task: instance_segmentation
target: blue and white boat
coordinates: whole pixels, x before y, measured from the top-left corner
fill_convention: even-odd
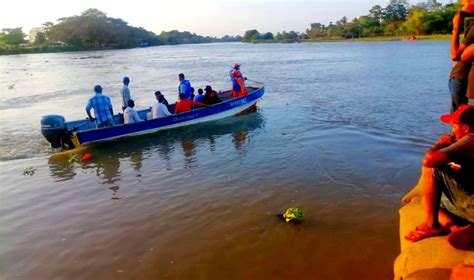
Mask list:
[[[233,99],[230,91],[220,92],[219,95],[221,102],[207,107],[198,108],[191,111],[162,118],[146,120],[150,114],[151,108],[138,110],[139,117],[145,121],[136,123],[124,124],[122,114],[117,114],[113,116],[114,126],[101,128],[96,128],[95,123],[87,119],[72,121],[67,122],[63,116],[57,115],[52,115],[44,116],[41,121],[42,130],[41,131],[43,135],[53,148],[73,149],[81,147],[88,144],[113,140],[121,138],[153,133],[163,130],[215,120],[245,113],[256,108],[257,102],[264,94],[265,89],[263,84],[255,83],[247,87],[250,93]],[[175,103],[170,106],[170,112],[174,112]]]

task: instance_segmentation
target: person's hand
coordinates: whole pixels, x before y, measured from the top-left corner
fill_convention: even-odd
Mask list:
[[[454,139],[453,135],[441,135],[437,143],[437,145],[445,146],[449,146],[450,145],[454,142]]]
[[[453,24],[453,30],[459,30],[462,25],[464,19],[460,12],[458,12],[453,18],[452,22]]]

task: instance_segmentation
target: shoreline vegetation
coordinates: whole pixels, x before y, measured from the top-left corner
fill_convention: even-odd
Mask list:
[[[451,34],[432,34],[430,35],[423,35],[401,36],[377,36],[371,37],[349,38],[341,38],[337,37],[329,38],[300,39],[290,40],[255,40],[251,42],[256,44],[261,43],[307,43],[330,42],[371,42],[394,41],[405,41],[428,40],[451,40]]]
[[[410,40],[449,40],[452,28],[452,17],[460,10],[459,3],[451,3],[443,5],[435,0],[427,0],[411,6],[407,0],[391,0],[385,7],[378,5],[373,6],[367,15],[361,16],[350,21],[344,16],[335,23],[331,22],[327,25],[315,22],[304,32],[284,31],[274,34],[270,32],[261,33],[255,29],[246,31],[244,35],[216,37],[202,36],[186,31],[182,32],[175,30],[162,32],[158,35],[143,28],[130,26],[124,20],[109,17],[102,11],[95,9],[89,9],[78,15],[58,19],[56,24],[49,22],[45,22],[42,27],[33,28],[28,35],[29,40],[25,40],[26,36],[21,27],[15,28],[5,28],[0,31],[0,55],[61,52],[105,50],[168,45],[227,42],[264,43],[328,42],[341,41],[352,42]],[[465,24],[469,24],[472,18],[467,18]]]

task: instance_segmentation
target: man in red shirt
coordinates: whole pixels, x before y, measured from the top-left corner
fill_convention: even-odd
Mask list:
[[[179,98],[180,98],[179,102],[176,104],[175,109],[175,114],[178,114],[190,111],[194,108],[191,107],[194,105],[205,107],[208,106],[205,104],[200,102],[196,102],[192,100],[186,98],[185,94],[179,94]]]

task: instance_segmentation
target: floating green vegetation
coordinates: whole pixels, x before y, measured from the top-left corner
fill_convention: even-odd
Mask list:
[[[71,164],[76,160],[78,156],[75,154],[70,154],[68,157],[68,163]]]
[[[304,213],[297,208],[293,207],[292,208],[288,208],[283,215],[283,219],[284,218],[286,222],[297,221],[301,221],[304,217]]]
[[[34,166],[28,166],[30,167],[25,167],[23,170],[23,175],[27,176],[25,175],[33,176],[35,174],[36,168],[32,167]]]

